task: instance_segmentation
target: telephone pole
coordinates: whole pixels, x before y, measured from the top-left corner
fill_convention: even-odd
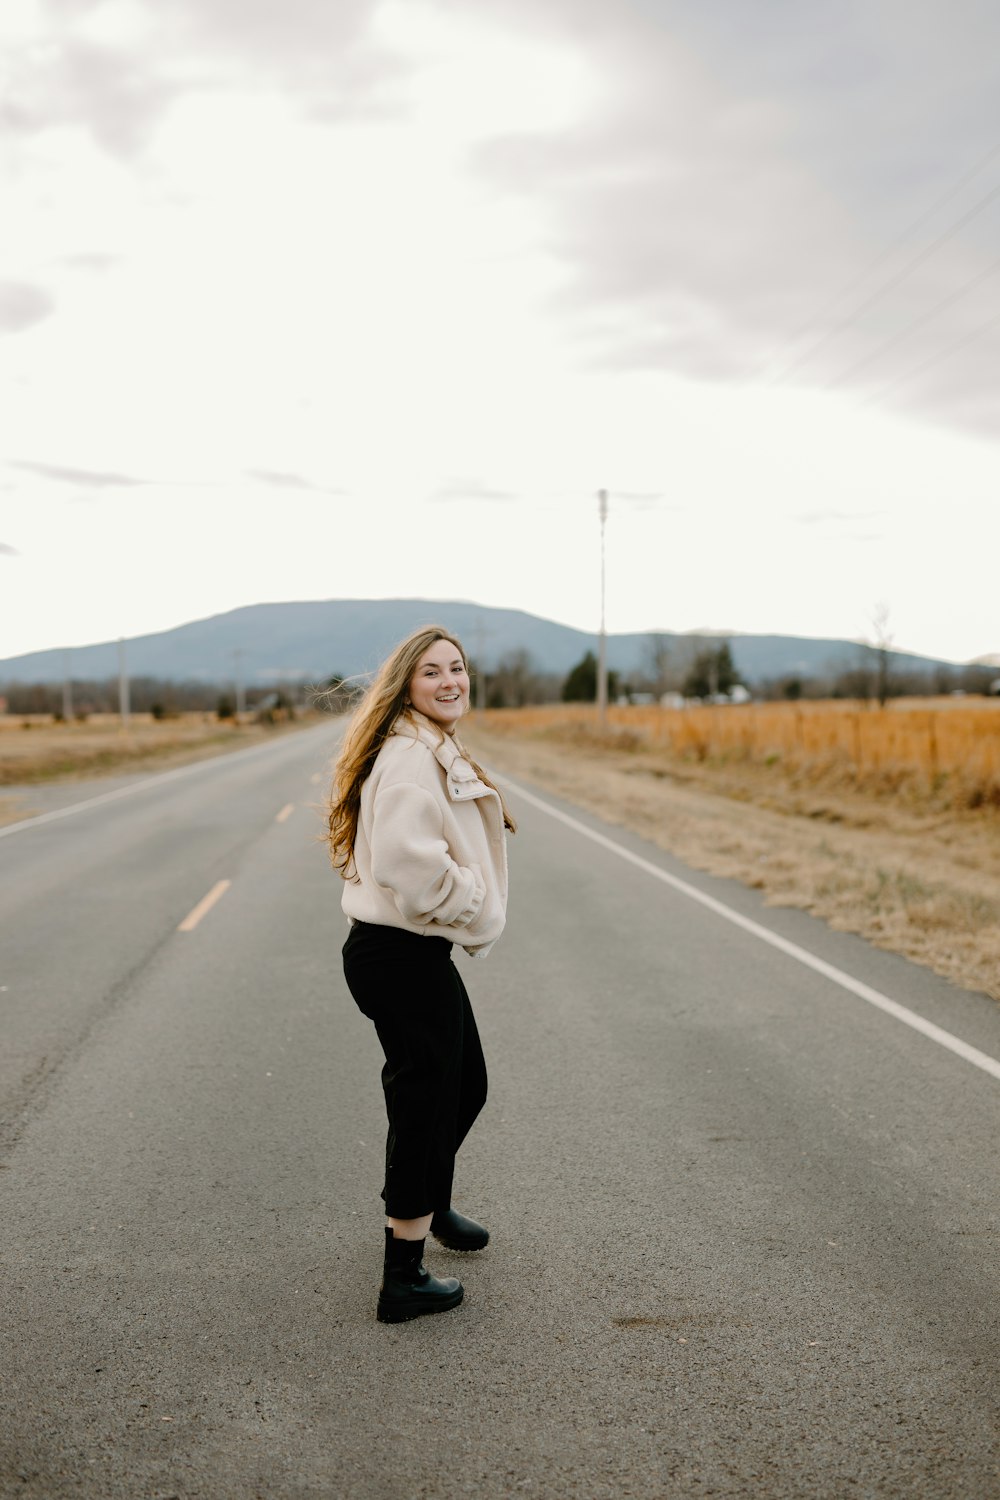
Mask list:
[[[68,724],[72,721],[73,714],[72,691],[72,682],[70,672],[70,649],[63,649],[63,677],[62,700],[62,712],[64,721]]]
[[[487,695],[487,684],[484,657],[484,637],[494,633],[490,628],[485,626],[481,615],[477,615],[475,626],[476,654],[475,660],[476,666],[476,693],[475,710],[479,715],[486,709]]]
[[[119,687],[119,709],[122,729],[127,730],[129,726],[130,714],[130,698],[129,681],[126,662],[125,638],[119,638],[118,645]]]
[[[598,502],[600,526],[601,590],[599,644],[597,682],[597,696],[599,725],[603,729],[606,723],[608,690],[607,677],[605,604],[606,581],[605,554],[605,532],[608,510],[608,491],[602,488],[598,492]]]
[[[237,723],[241,723],[245,715],[246,707],[241,659],[247,654],[243,648],[236,648],[232,653],[234,664],[235,709]]]

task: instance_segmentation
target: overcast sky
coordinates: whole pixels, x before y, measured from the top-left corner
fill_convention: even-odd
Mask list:
[[[591,630],[600,620],[597,488],[607,487],[607,620],[609,631],[713,629],[864,638],[882,606],[897,646],[959,661],[1000,650],[1000,108],[1000,6],[975,0],[387,0],[2,0],[0,38],[9,73],[0,103],[4,227],[0,255],[0,656],[147,632],[264,599],[420,596],[515,607]]]

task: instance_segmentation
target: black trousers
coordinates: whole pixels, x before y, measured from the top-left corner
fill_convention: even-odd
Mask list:
[[[456,1152],[487,1100],[487,1074],[478,1031],[465,987],[451,957],[452,943],[400,929],[358,922],[353,925],[342,950],[347,984],[361,1011],[373,1022],[385,1056],[382,1078],[388,1122],[384,1199],[388,1216],[407,1220],[450,1207]]]

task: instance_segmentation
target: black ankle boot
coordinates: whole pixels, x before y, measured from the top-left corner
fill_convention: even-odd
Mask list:
[[[457,1251],[469,1252],[484,1248],[489,1240],[489,1232],[484,1227],[450,1209],[435,1212],[431,1225],[431,1233],[447,1248]]]
[[[410,1320],[422,1315],[442,1312],[459,1305],[464,1295],[462,1284],[456,1278],[435,1278],[421,1264],[425,1240],[411,1241],[395,1238],[391,1227],[385,1227],[386,1240],[383,1282],[378,1300],[377,1317],[379,1321],[393,1323]]]

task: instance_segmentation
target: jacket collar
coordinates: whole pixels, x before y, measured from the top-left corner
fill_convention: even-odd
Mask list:
[[[411,708],[408,713],[399,717],[393,726],[390,734],[418,740],[429,748],[444,771],[449,795],[454,801],[463,801],[493,794],[492,790],[483,783],[466,757],[464,748],[455,735],[446,734],[421,713]]]

